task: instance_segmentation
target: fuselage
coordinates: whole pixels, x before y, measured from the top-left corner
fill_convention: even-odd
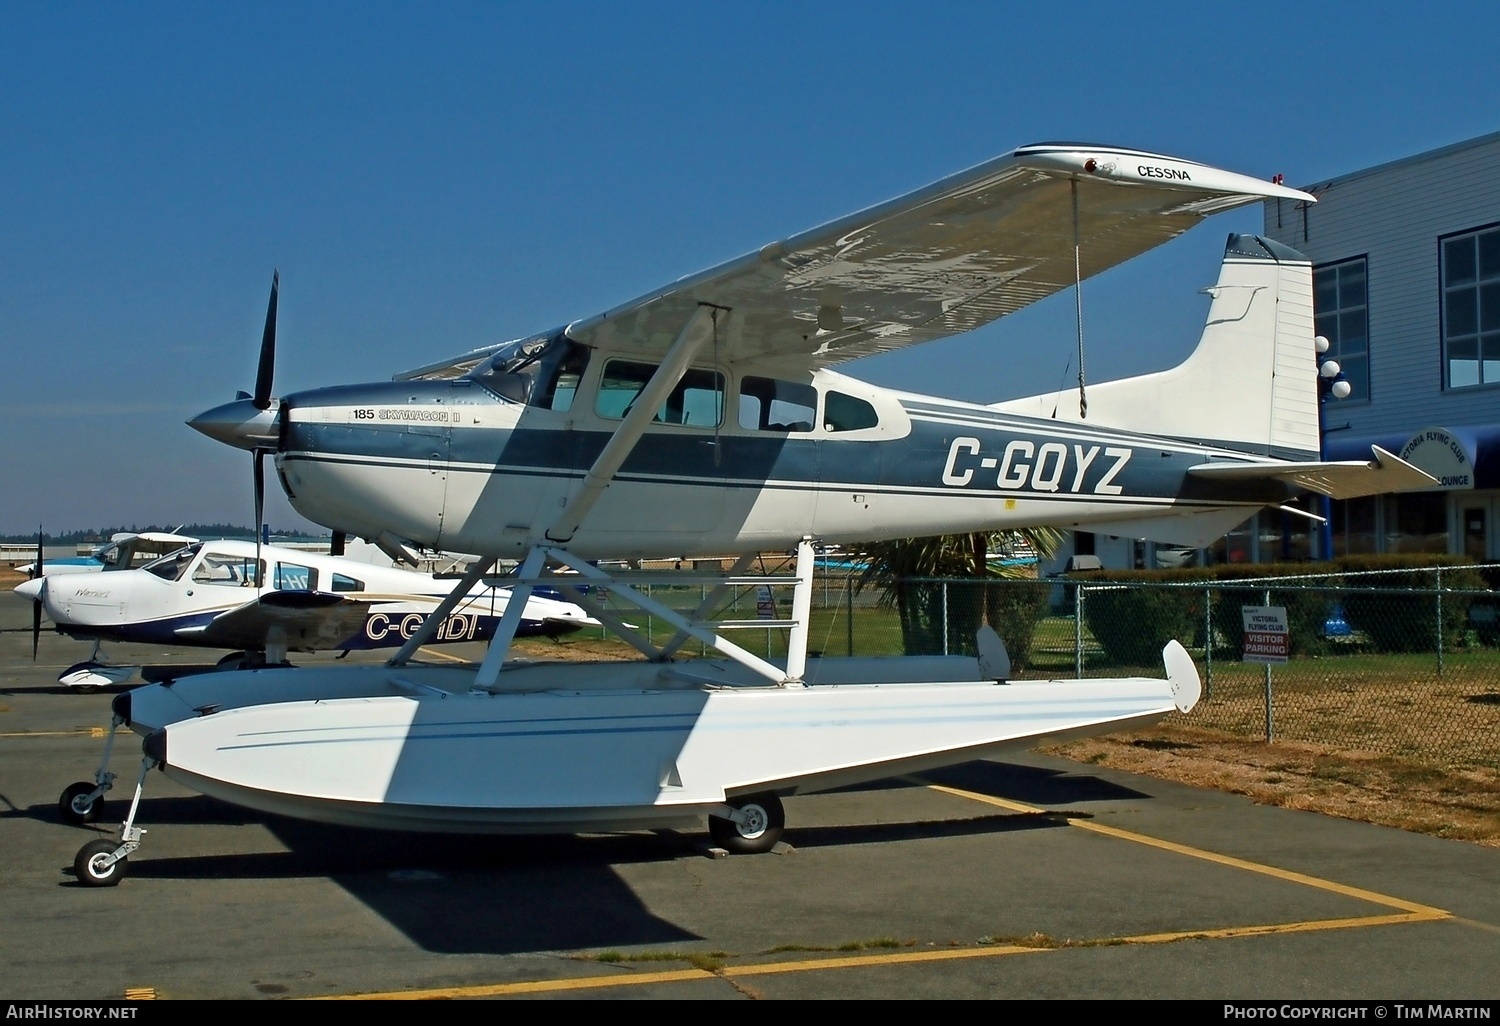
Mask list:
[[[847,543],[1024,526],[1082,527],[1214,513],[1209,538],[1289,494],[1277,484],[1208,489],[1186,473],[1195,464],[1256,458],[1205,440],[1166,439],[1109,428],[1023,417],[976,405],[888,390],[828,371],[777,376],[775,370],[692,369],[647,429],[567,546],[583,558],[677,556],[788,549],[804,537]],[[618,395],[644,373],[626,357],[595,354],[562,401],[554,388],[546,405],[503,397],[481,377],[344,386],[296,393],[282,399],[277,464],[284,489],[297,512],[334,529],[369,537],[388,531],[417,543],[462,552],[515,557],[544,540],[629,407]]]
[[[368,607],[353,628],[333,634],[287,620],[288,648],[293,651],[398,647],[420,627],[423,619],[454,588],[456,580],[352,559],[227,539],[196,543],[138,569],[48,579],[27,596],[39,601],[58,630],[78,639],[144,643],[257,648],[255,636],[234,638],[228,646],[208,629],[217,619],[261,597],[279,592],[314,592],[339,596]],[[471,591],[437,630],[436,642],[483,641],[490,638],[510,596],[508,589],[480,586]],[[593,622],[577,605],[533,594],[520,627],[523,634],[561,633]],[[256,557],[262,561],[261,586],[256,589]]]

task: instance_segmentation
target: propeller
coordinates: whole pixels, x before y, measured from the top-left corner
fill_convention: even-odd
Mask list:
[[[43,603],[39,592],[37,597],[33,601],[33,622],[32,626],[33,640],[33,660],[37,661],[43,609]],[[44,536],[39,526],[37,544],[36,559],[30,574],[30,579],[34,580],[44,576],[43,562],[44,554]]]
[[[279,269],[274,272],[261,346],[255,391],[251,399],[255,409],[264,412],[273,404],[271,394],[274,370],[279,284]],[[256,589],[264,587],[264,571],[261,553],[263,532],[264,478],[263,458],[268,449],[257,447],[252,450],[254,491],[256,546]]]

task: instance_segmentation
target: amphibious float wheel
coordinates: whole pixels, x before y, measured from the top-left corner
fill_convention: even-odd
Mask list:
[[[59,812],[63,821],[75,825],[82,825],[92,822],[96,819],[102,802],[100,798],[88,799],[96,789],[96,785],[91,782],[81,781],[69,785],[62,794],[59,800]]]
[[[117,885],[127,872],[127,861],[124,857],[106,866],[105,859],[119,847],[115,842],[103,839],[90,842],[81,848],[74,859],[74,873],[83,886],[100,887]]]
[[[782,803],[776,795],[767,793],[731,799],[728,804],[746,815],[744,824],[727,818],[709,816],[708,823],[711,837],[716,845],[734,854],[751,854],[769,852],[781,838],[785,820]]]

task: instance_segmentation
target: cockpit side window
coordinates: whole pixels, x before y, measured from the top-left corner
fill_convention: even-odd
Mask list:
[[[561,411],[569,409],[588,360],[589,349],[560,334],[547,338],[516,341],[499,350],[466,377],[503,399],[522,404]]]
[[[777,432],[811,432],[816,421],[817,393],[811,385],[762,377],[747,376],[741,380],[739,402],[739,424],[744,429]]]
[[[256,562],[253,557],[233,555],[221,552],[209,551],[192,572],[192,581],[196,584],[224,585],[237,587],[254,585],[256,578]]]
[[[724,392],[722,374],[700,369],[688,369],[656,413],[652,422],[708,428],[718,425],[722,419]],[[623,419],[656,370],[653,364],[613,359],[607,363],[601,376],[595,408],[600,417]]]
[[[835,391],[829,391],[825,396],[824,417],[825,431],[834,432],[850,431],[876,427],[879,421],[875,408],[867,401]]]

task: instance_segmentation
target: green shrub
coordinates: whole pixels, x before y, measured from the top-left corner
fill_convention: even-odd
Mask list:
[[[1011,661],[1013,673],[1020,673],[1029,666],[1036,626],[1050,613],[1051,584],[1036,580],[990,581],[985,590],[986,619],[994,628],[1005,645]]]
[[[1162,650],[1168,641],[1194,638],[1202,624],[1202,589],[1135,586],[1115,589],[1106,588],[1086,590],[1083,601],[1085,625],[1102,647],[1110,665],[1149,667],[1160,664]]]
[[[977,655],[976,633],[981,625],[988,622],[1004,642],[1015,674],[1023,671],[1029,663],[1035,627],[1047,615],[1051,584],[1035,580],[984,579],[947,581],[902,581],[897,584],[896,597],[902,625],[904,649],[907,655],[940,654]],[[944,623],[948,634],[944,644]]]
[[[1212,596],[1213,648],[1237,657],[1243,646],[1242,607],[1267,605],[1265,577],[1320,577],[1329,582],[1289,583],[1286,588],[1272,588],[1270,604],[1287,610],[1290,650],[1292,657],[1327,654],[1340,643],[1324,636],[1325,622],[1340,605],[1351,628],[1365,635],[1376,650],[1392,652],[1427,651],[1436,647],[1439,603],[1434,591],[1436,567],[1442,567],[1442,641],[1445,648],[1459,648],[1474,625],[1467,614],[1476,596],[1447,592],[1487,590],[1487,581],[1465,557],[1413,554],[1386,556],[1350,556],[1326,563],[1266,564],[1228,564],[1179,570],[1097,571],[1068,575],[1075,580],[1124,583],[1203,582]],[[1184,598],[1179,605],[1196,612],[1197,622],[1189,623],[1178,604],[1154,598],[1130,612],[1107,600],[1096,612],[1086,608],[1108,592],[1087,592],[1085,619],[1113,663],[1137,664],[1164,629],[1176,632],[1170,635],[1206,646],[1201,589],[1183,589],[1200,596],[1196,603]],[[1376,570],[1388,572],[1370,576],[1360,575]],[[1138,626],[1142,637],[1130,636]],[[1133,589],[1143,593],[1161,589]]]
[[[1432,651],[1437,647],[1440,632],[1444,649],[1462,647],[1468,628],[1468,612],[1474,596],[1463,594],[1447,594],[1451,590],[1465,591],[1486,590],[1485,578],[1462,557],[1414,556],[1350,556],[1337,561],[1348,576],[1344,607],[1349,624],[1369,637],[1375,650],[1394,653]],[[1438,580],[1434,567],[1443,567],[1441,596],[1434,590]],[[1388,571],[1366,576],[1371,571]]]

